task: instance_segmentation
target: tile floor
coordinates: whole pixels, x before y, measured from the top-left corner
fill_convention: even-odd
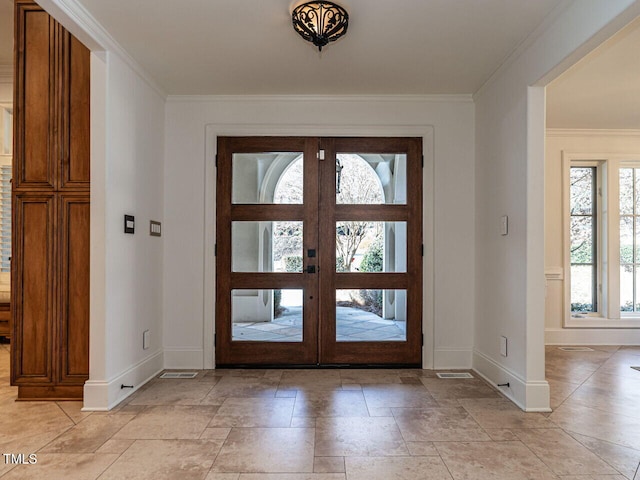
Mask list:
[[[629,367],[640,365],[640,347],[594,347],[594,352],[565,352],[547,346],[547,374],[551,385],[553,414],[523,413],[481,380],[439,380],[431,370],[229,370],[201,371],[194,380],[154,380],[113,411],[106,413],[81,413],[79,402],[41,403],[14,402],[16,390],[9,386],[9,346],[0,344],[0,453],[37,454],[36,465],[9,465],[0,457],[1,480],[20,479],[109,480],[113,479],[246,480],[460,480],[505,479],[640,480],[640,372]]]

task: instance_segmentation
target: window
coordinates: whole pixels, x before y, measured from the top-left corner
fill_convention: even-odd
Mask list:
[[[12,166],[12,133],[13,113],[12,108],[8,105],[0,105],[0,291],[7,291],[10,281],[11,235],[11,188]]]
[[[570,168],[570,221],[571,303],[571,312],[588,312],[592,313],[598,311],[598,273],[597,208],[597,167],[579,166]]]
[[[591,158],[563,153],[564,182],[566,187],[564,200],[565,264],[565,327],[590,327],[623,328],[640,326],[640,160],[613,155],[608,158]]]

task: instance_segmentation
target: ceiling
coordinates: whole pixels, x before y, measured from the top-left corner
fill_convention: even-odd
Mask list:
[[[640,129],[640,18],[638,18],[572,67],[547,87],[547,127],[552,128],[619,129]]]
[[[562,0],[359,0],[338,0],[350,13],[349,31],[346,36],[325,48],[320,56],[314,47],[300,38],[292,29],[290,13],[295,3],[289,0],[78,0],[169,94],[468,94],[477,91],[506,58],[543,20]]]
[[[351,14],[348,34],[319,54],[312,45],[298,37],[291,27],[290,12],[296,3],[286,0],[78,0],[169,94],[468,94],[476,92],[514,49],[560,4],[562,0],[402,0],[401,4],[387,0],[340,0]],[[640,22],[639,18],[606,42],[549,85],[547,89],[547,127],[554,128],[640,129]],[[0,68],[12,64],[13,0],[0,0]]]

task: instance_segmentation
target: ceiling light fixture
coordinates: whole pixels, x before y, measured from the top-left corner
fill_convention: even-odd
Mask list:
[[[292,11],[292,20],[294,29],[301,37],[317,46],[319,51],[330,42],[332,42],[343,36],[347,30],[349,17],[347,12],[343,7],[328,1],[313,1],[299,5]]]

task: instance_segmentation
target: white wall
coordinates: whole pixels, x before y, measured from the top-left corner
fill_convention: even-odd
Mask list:
[[[215,144],[215,138],[205,138],[206,125],[216,125],[210,131],[257,133],[266,131],[315,132],[319,135],[340,134],[340,125],[346,126],[344,132],[357,126],[384,137],[386,125],[392,131],[432,126],[434,134],[433,158],[435,171],[433,184],[435,205],[434,226],[435,278],[425,283],[436,286],[434,294],[425,297],[425,313],[435,319],[435,326],[425,333],[425,342],[431,342],[430,357],[424,359],[425,366],[447,367],[470,367],[471,360],[474,296],[474,232],[473,228],[474,174],[474,149],[473,104],[467,97],[169,97],[166,118],[164,285],[164,329],[165,367],[200,367],[213,365],[212,358],[205,358],[205,342],[213,333],[203,331],[206,317],[212,316],[214,285],[204,291],[205,267],[211,247],[204,244],[205,230],[212,231],[215,222],[213,205],[204,206],[215,198],[210,190],[205,198],[205,183],[213,187],[213,158],[207,156],[206,143]]]
[[[590,345],[633,344],[640,344],[640,329],[563,328],[564,303],[565,254],[563,243],[563,215],[562,154],[583,154],[587,159],[591,155],[598,155],[605,159],[610,155],[629,155],[631,159],[640,158],[640,132],[620,130],[547,130],[545,152],[545,271],[547,275],[546,305],[545,312],[545,338],[547,344],[563,344],[567,345],[584,344]]]
[[[119,402],[133,390],[120,388],[121,384],[140,386],[163,366],[162,350],[163,238],[149,236],[149,220],[163,221],[164,145],[164,98],[151,87],[116,54],[108,53],[104,55],[92,55],[92,201],[91,205],[92,251],[91,346],[90,379],[85,386],[85,409],[107,409]],[[123,233],[123,214],[135,215],[136,231],[133,235]],[[149,349],[143,350],[142,335],[148,328],[151,339]]]
[[[508,60],[486,85],[476,95],[476,210],[476,316],[473,367],[491,382],[511,384],[502,390],[519,405],[529,410],[547,410],[549,406],[549,391],[544,375],[544,162],[544,92],[541,86],[570,65],[634,17],[637,11],[624,11],[636,2],[629,0],[582,0],[563,5],[521,48],[517,55]],[[501,215],[509,215],[509,236],[500,236],[499,223]],[[499,339],[502,334],[509,339],[508,357],[500,356]]]

